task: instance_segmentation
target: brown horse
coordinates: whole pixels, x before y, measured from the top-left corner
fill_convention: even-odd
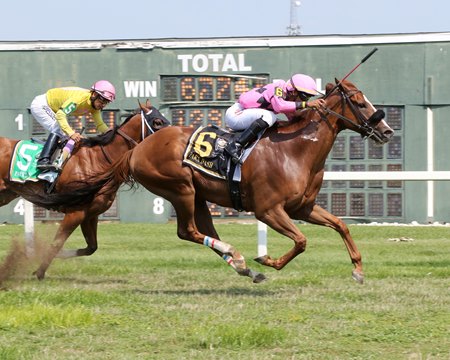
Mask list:
[[[169,125],[168,121],[158,110],[147,103],[146,107],[142,104],[140,113],[129,116],[123,124],[97,137],[83,139],[81,145],[74,150],[58,179],[53,193],[47,194],[45,181],[21,183],[9,182],[9,166],[14,147],[19,140],[0,137],[0,206],[3,206],[20,196],[39,206],[63,212],[65,215],[57,231],[51,248],[35,274],[40,279],[44,278],[46,270],[55,256],[66,258],[78,256],[85,256],[93,254],[97,248],[97,230],[98,216],[104,212],[110,207],[114,200],[116,192],[110,191],[106,194],[98,195],[99,188],[86,187],[86,179],[91,176],[93,172],[105,171],[128,150],[135,147],[141,140],[160,128]],[[75,250],[62,250],[64,243],[71,234],[80,225],[87,247]],[[66,197],[58,197],[58,192],[72,192],[72,196]],[[77,191],[77,187],[83,187],[83,190]]]
[[[306,248],[306,239],[291,219],[295,219],[332,228],[341,235],[354,266],[352,276],[357,282],[363,283],[363,273],[361,256],[344,222],[315,203],[316,197],[322,185],[325,161],[339,132],[345,129],[350,129],[381,144],[388,142],[394,133],[384,120],[384,112],[376,109],[356,86],[347,80],[340,83],[327,84],[326,111],[306,110],[297,113],[287,126],[275,126],[267,130],[243,165],[240,187],[244,211],[254,211],[257,219],[265,223],[278,232],[293,240],[294,247],[278,259],[266,255],[254,260],[262,264],[280,270]],[[225,259],[240,275],[249,276],[256,282],[264,280],[265,276],[248,268],[242,255],[232,246],[220,240],[214,228],[207,201],[226,207],[233,207],[227,181],[209,176],[182,164],[183,154],[194,129],[183,127],[166,127],[155,136],[148,138],[128,153],[105,174],[99,175],[103,182],[109,182],[113,188],[124,181],[131,185],[137,182],[153,193],[163,197],[171,202],[176,212],[178,225],[177,232],[180,238],[208,246]]]

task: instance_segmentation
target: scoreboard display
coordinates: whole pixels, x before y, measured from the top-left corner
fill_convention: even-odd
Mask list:
[[[170,76],[161,76],[161,84],[162,102],[228,102],[233,101],[238,98],[240,94],[253,88],[261,86],[265,84],[270,80],[267,74],[263,75],[255,74],[251,76]]]

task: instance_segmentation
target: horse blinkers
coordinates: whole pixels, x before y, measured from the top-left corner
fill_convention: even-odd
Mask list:
[[[160,111],[156,108],[152,108],[149,112],[145,112],[143,113],[146,121],[154,132],[162,128],[170,125],[170,121],[162,115]]]
[[[385,115],[385,113],[383,110],[379,109],[377,111],[370,116],[367,120],[368,125],[373,128],[374,128],[378,125],[380,121],[384,119]]]

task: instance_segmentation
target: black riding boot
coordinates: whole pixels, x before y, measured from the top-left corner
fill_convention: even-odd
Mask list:
[[[246,129],[240,134],[239,138],[234,141],[230,141],[225,148],[225,151],[229,153],[231,157],[231,160],[235,163],[241,163],[240,159],[241,155],[242,149],[257,138],[259,133],[269,126],[266,122],[261,119],[257,119]]]
[[[37,169],[42,170],[51,170],[55,171],[57,170],[53,164],[52,166],[51,157],[52,155],[54,151],[55,151],[58,144],[58,141],[60,137],[56,134],[50,132],[49,136],[46,141],[37,162]]]

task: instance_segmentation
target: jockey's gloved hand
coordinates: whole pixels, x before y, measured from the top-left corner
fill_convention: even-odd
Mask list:
[[[77,143],[79,143],[82,139],[83,138],[81,134],[80,133],[76,133],[76,132],[69,137],[74,140]]]
[[[325,100],[321,99],[314,99],[316,100],[311,100],[307,101],[307,107],[312,108],[318,109],[318,110],[327,108],[326,107],[326,103]]]

